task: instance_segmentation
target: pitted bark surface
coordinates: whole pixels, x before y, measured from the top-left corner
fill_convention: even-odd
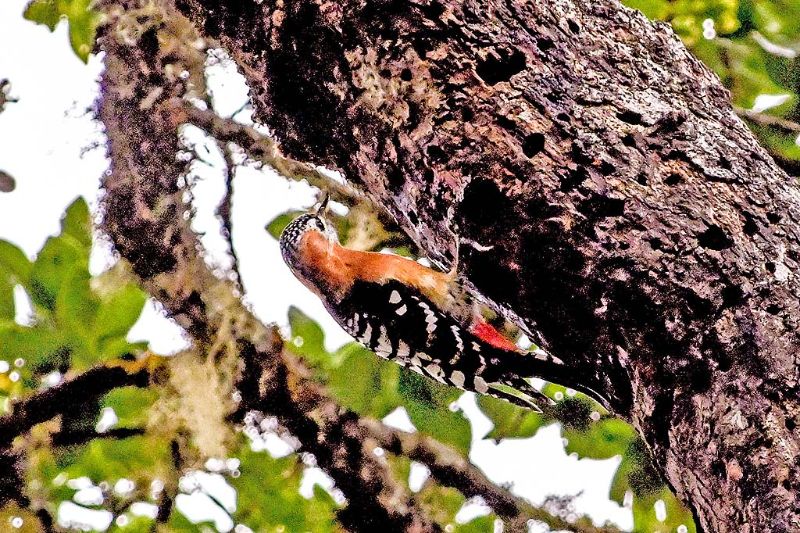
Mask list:
[[[182,0],[182,8],[208,36],[218,38],[231,51],[250,83],[257,117],[273,129],[288,154],[338,168],[394,214],[403,228],[434,258],[447,264],[455,249],[456,234],[493,248],[486,253],[462,247],[462,272],[481,295],[501,307],[550,352],[606,385],[602,391],[617,411],[639,427],[666,479],[695,512],[700,526],[707,531],[800,531],[799,402],[800,250],[800,191],[766,154],[730,109],[728,93],[713,74],[692,57],[669,29],[615,3],[560,0],[465,2],[370,2]]]

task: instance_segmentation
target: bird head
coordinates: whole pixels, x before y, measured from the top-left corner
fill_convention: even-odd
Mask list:
[[[329,197],[326,195],[316,210],[299,216],[286,226],[281,235],[279,241],[280,248],[284,261],[293,269],[297,267],[298,256],[300,247],[303,242],[303,238],[310,232],[318,232],[323,234],[328,241],[331,248],[337,240],[337,235],[335,230],[332,226],[326,219],[324,215],[328,204]]]

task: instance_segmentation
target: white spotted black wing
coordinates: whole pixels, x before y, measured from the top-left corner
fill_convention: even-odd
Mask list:
[[[396,281],[379,284],[370,282],[356,281],[347,296],[335,307],[334,317],[350,335],[382,357],[391,360],[443,383],[486,394],[493,382],[507,384],[529,395],[539,395],[522,377],[534,376],[569,384],[557,379],[564,372],[556,362],[536,360],[533,355],[503,350],[486,343],[460,326],[456,321],[444,314],[423,295]]]

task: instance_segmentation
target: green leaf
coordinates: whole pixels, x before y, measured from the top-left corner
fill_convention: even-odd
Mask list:
[[[650,496],[663,490],[665,486],[658,472],[654,469],[645,443],[638,437],[633,440],[628,448],[612,481],[609,496],[613,501],[623,504],[625,493],[630,490],[635,496],[640,497]]]
[[[497,518],[497,516],[493,514],[489,514],[489,515],[478,517],[464,524],[456,524],[455,529],[453,529],[454,533],[484,533],[496,530],[495,529],[494,525]]]
[[[72,357],[73,365],[79,369],[85,369],[98,361],[98,348],[93,333],[94,322],[97,315],[98,307],[97,299],[92,292],[90,286],[90,277],[88,271],[73,268],[62,284],[58,293],[55,306],[55,317],[57,326],[69,340],[73,350]]]
[[[680,525],[685,525],[689,533],[696,533],[696,528],[691,514],[682,506],[666,487],[660,493],[641,498],[634,497],[632,509],[634,520],[634,533],[670,533],[676,531]],[[658,500],[663,500],[666,511],[666,517],[663,522],[658,519],[655,510],[655,505]]]
[[[0,321],[13,321],[15,317],[14,286],[9,280],[2,277],[0,277]]]
[[[609,498],[623,506],[626,493],[631,489],[629,477],[631,472],[638,466],[636,462],[626,455],[623,458],[618,468],[613,477],[609,492]]]
[[[525,409],[505,401],[482,395],[477,400],[481,410],[492,422],[494,427],[485,437],[497,440],[509,438],[526,438],[535,435],[541,427],[553,422],[540,413]]]
[[[94,45],[95,37],[100,18],[99,14],[91,8],[91,0],[71,0],[69,10],[67,14],[69,21],[69,32],[70,40],[73,50],[84,63],[86,63]]]
[[[240,460],[240,476],[228,480],[238,493],[237,510],[232,517],[238,522],[243,523],[255,531],[276,531],[299,532],[310,531],[323,533],[338,531],[334,515],[337,505],[326,492],[315,487],[312,499],[305,499],[299,492],[299,487],[304,468],[295,454],[279,459],[275,459],[265,452],[254,452],[247,446],[243,446],[237,456]]]
[[[124,338],[138,320],[147,299],[147,294],[134,284],[125,284],[109,295],[100,303],[94,327],[94,334],[100,341],[117,337]]]
[[[640,10],[643,13],[649,18],[663,20],[669,14],[669,4],[664,0],[627,0],[623,3],[631,8]]]
[[[33,264],[23,251],[17,246],[7,241],[0,239],[0,275],[4,274],[16,283],[27,284],[29,280]]]
[[[66,462],[65,470],[70,477],[74,478],[85,476],[96,482],[103,481],[113,481],[122,478],[136,480],[158,478],[170,464],[171,458],[169,444],[162,437],[151,435],[129,437],[124,439],[94,439],[80,449],[76,455],[68,453],[59,458],[61,463]]]
[[[143,516],[133,515],[129,512],[124,515],[128,518],[128,522],[123,526],[117,525],[116,521],[112,521],[108,531],[110,533],[122,532],[127,533],[151,533],[154,529],[154,520],[148,516]]]
[[[391,473],[396,480],[402,483],[405,488],[409,489],[409,480],[411,472],[411,467],[412,461],[407,457],[403,455],[386,454],[386,460],[389,466]],[[429,483],[431,479],[427,479],[425,483]]]
[[[50,311],[54,310],[57,295],[66,277],[70,275],[74,268],[88,270],[88,254],[75,239],[65,236],[49,238],[35,260],[31,273],[29,287],[29,293],[34,303]]]
[[[486,533],[495,530],[494,524],[497,516],[493,514],[475,518],[469,522],[462,524],[456,522],[455,517],[466,502],[466,498],[458,491],[450,487],[445,487],[430,482],[420,492],[416,498],[427,516],[442,527],[445,531],[451,531],[457,533]]]
[[[62,235],[69,235],[81,244],[86,249],[90,249],[92,242],[92,230],[91,219],[87,202],[82,197],[78,197],[68,206],[61,222]]]
[[[102,402],[103,407],[113,408],[115,413],[118,418],[117,427],[130,428],[142,427],[146,424],[149,415],[148,410],[158,398],[159,394],[158,390],[151,388],[146,389],[135,387],[122,387],[109,392],[104,398]]]
[[[211,531],[215,531],[216,529],[213,523],[208,521],[195,524],[191,522],[182,514],[178,510],[174,505],[165,530],[171,533],[193,533]]]
[[[78,333],[85,337],[91,332],[98,309],[98,302],[90,287],[90,277],[89,272],[79,268],[71,268],[66,272],[56,300],[55,309],[55,316],[57,326],[71,332]]]
[[[427,434],[444,443],[452,445],[464,455],[468,455],[471,442],[471,426],[461,411],[450,411],[450,405],[458,399],[462,393],[460,390],[445,386],[420,376],[408,370],[403,370],[400,376],[399,391],[403,399],[404,406],[413,424],[419,431]]]
[[[130,343],[123,337],[116,337],[114,338],[101,340],[97,346],[98,359],[102,360],[106,360],[120,357],[129,354],[133,354],[142,352],[148,349],[149,343],[145,341]]]
[[[381,360],[367,349],[355,343],[350,343],[342,348],[338,353],[342,360],[341,364],[329,370],[329,389],[340,404],[361,415],[380,419],[387,415],[400,404],[400,398],[397,393],[400,371],[399,365]]]
[[[83,198],[77,198],[67,209],[61,224],[62,230],[60,235],[48,238],[33,264],[27,289],[34,303],[48,310],[54,310],[58,292],[75,270],[88,273],[89,259],[91,247],[91,222],[87,206]]]
[[[587,430],[570,429],[564,428],[563,434],[567,441],[566,449],[567,453],[575,453],[581,457],[596,459],[605,459],[624,454],[636,436],[635,431],[632,426],[621,420],[614,418],[607,418],[591,424]]]
[[[298,216],[304,213],[303,211],[291,210],[279,215],[267,224],[265,229],[271,236],[277,240],[279,238],[286,226]]]
[[[100,13],[92,8],[92,0],[34,0],[26,9],[23,16],[28,20],[45,25],[53,31],[62,17],[66,17],[68,21],[70,42],[73,50],[85,64],[93,47],[97,28],[100,20]]]
[[[33,0],[27,7],[24,12],[23,17],[28,20],[47,26],[52,33],[62,17],[57,8],[55,0]]]
[[[44,525],[31,509],[19,506],[19,504],[9,501],[0,506],[0,524],[4,524],[7,531],[13,531],[13,533],[39,533],[46,530]],[[14,519],[22,519],[21,527],[12,526]]]
[[[442,526],[453,523],[456,515],[463,505],[466,499],[460,492],[450,487],[446,487],[436,484],[429,484],[421,490],[416,499],[419,501],[422,508],[431,519]]]
[[[290,306],[288,313],[288,318],[291,330],[292,339],[288,346],[292,351],[304,357],[311,363],[316,365],[325,366],[329,363],[330,357],[324,346],[324,333],[321,327],[310,317],[294,306]]]
[[[30,376],[32,372],[42,370],[49,371],[66,362],[65,357],[64,341],[59,333],[43,326],[31,327],[24,326],[11,322],[0,323],[0,359],[13,363],[18,358],[25,360],[25,365],[20,371],[24,377]]]

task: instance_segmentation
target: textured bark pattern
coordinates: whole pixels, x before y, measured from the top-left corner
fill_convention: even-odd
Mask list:
[[[695,511],[701,527],[709,531],[800,531],[800,502],[798,370],[800,196],[796,187],[773,163],[730,109],[728,95],[714,76],[687,52],[670,30],[614,3],[564,0],[467,2],[317,2],[183,0],[182,7],[208,35],[219,38],[236,58],[250,82],[258,117],[274,129],[289,154],[338,168],[394,213],[402,226],[434,258],[446,262],[454,251],[455,233],[494,248],[490,252],[462,251],[462,271],[481,294],[504,308],[550,352],[603,382],[612,405],[639,427],[666,479]]]

